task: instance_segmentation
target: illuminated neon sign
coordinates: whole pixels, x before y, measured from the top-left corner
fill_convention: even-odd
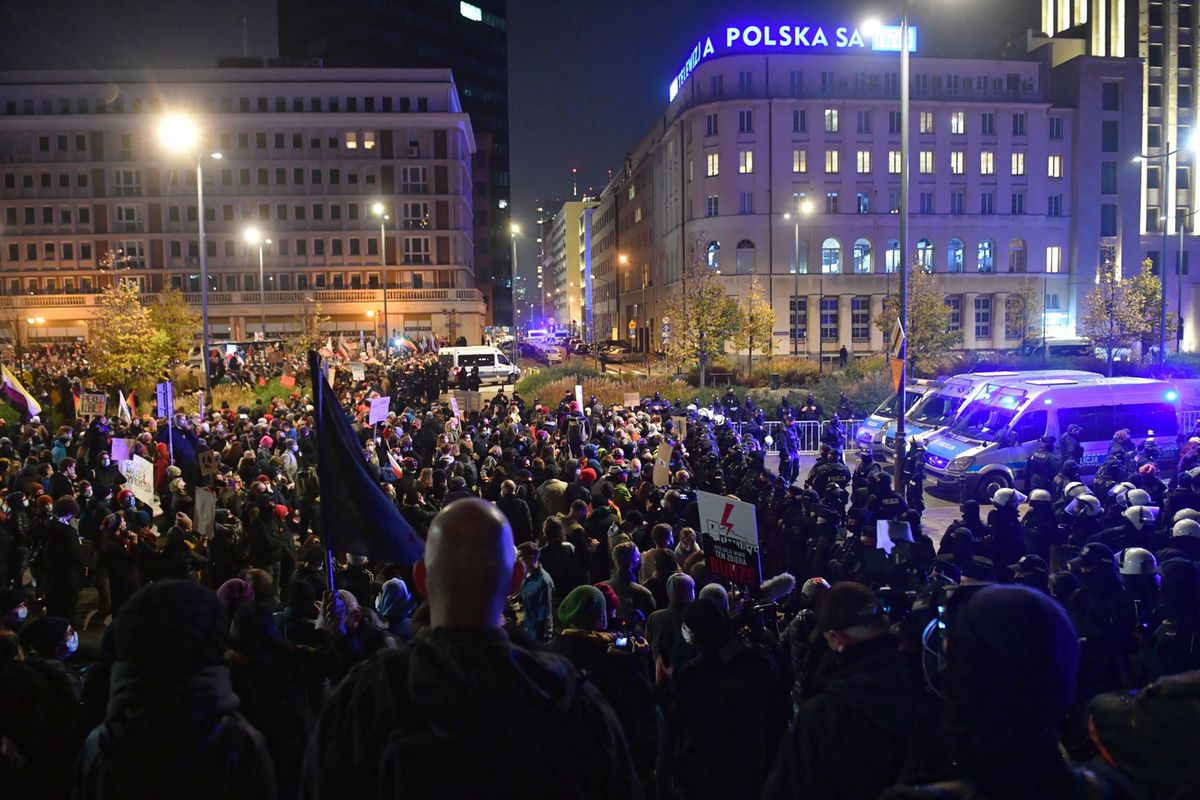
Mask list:
[[[673,78],[668,89],[669,98],[673,100],[696,67],[707,58],[736,53],[771,51],[775,52],[832,51],[866,49],[868,39],[872,50],[878,52],[899,52],[901,48],[901,28],[897,26],[879,26],[872,36],[866,36],[856,28],[840,26],[836,27],[789,25],[746,25],[742,26],[726,26],[723,37],[708,36],[697,41],[680,69]],[[909,52],[916,52],[917,29],[910,25],[908,46]]]

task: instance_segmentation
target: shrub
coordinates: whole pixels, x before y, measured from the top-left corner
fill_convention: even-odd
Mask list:
[[[795,387],[808,385],[818,375],[818,367],[815,361],[803,358],[781,357],[776,356],[769,359],[755,361],[753,370],[747,383],[752,387],[765,387],[770,386],[771,374],[779,374],[781,386]]]
[[[546,367],[530,373],[521,378],[516,385],[516,390],[523,396],[527,398],[542,395],[542,387],[550,383],[570,378],[572,382],[572,392],[574,383],[579,383],[581,379],[589,379],[596,378],[600,373],[592,367],[579,365],[564,365],[562,366]]]

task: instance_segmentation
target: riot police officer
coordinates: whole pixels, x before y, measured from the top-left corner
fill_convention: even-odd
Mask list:
[[[1050,489],[1053,485],[1055,477],[1061,467],[1061,462],[1054,449],[1055,437],[1051,435],[1041,437],[1039,449],[1033,452],[1028,459],[1025,467],[1026,491],[1030,492],[1034,489]]]

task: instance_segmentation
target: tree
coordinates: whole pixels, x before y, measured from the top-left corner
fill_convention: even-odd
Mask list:
[[[155,329],[163,334],[164,346],[163,358],[166,362],[181,361],[186,359],[201,325],[200,315],[196,314],[187,303],[182,293],[177,289],[168,289],[159,295],[158,302],[151,306],[150,311],[152,323]]]
[[[727,294],[721,278],[707,263],[707,249],[703,243],[706,238],[702,235],[692,241],[690,257],[682,268],[680,287],[673,292],[664,307],[664,315],[671,320],[671,331],[666,350],[669,358],[681,363],[697,362],[699,368],[700,386],[705,386],[708,366],[714,356],[722,352],[726,344],[736,333],[739,327],[739,311],[737,301]]]
[[[921,267],[915,259],[909,266],[908,289],[908,323],[906,331],[908,364],[911,375],[936,368],[949,352],[961,343],[961,331],[950,329],[951,310],[945,303],[945,295],[936,278]],[[882,315],[874,321],[876,325],[884,333],[885,339],[890,336],[899,313],[899,299],[897,295],[885,298]]]
[[[1157,347],[1160,341],[1160,319],[1162,296],[1162,286],[1160,278],[1152,272],[1153,262],[1147,258],[1142,264],[1141,272],[1124,281],[1124,303],[1137,318],[1139,324],[1135,330],[1136,340],[1140,345],[1140,355],[1143,360],[1147,357],[1152,349]],[[1167,340],[1169,341],[1177,329],[1178,321],[1175,315],[1167,314]]]
[[[1081,331],[1090,344],[1105,353],[1108,376],[1112,376],[1114,358],[1117,352],[1132,345],[1145,323],[1137,317],[1137,312],[1131,307],[1127,297],[1127,282],[1118,280],[1110,264],[1103,264],[1099,270],[1097,283],[1088,295],[1079,325]]]
[[[1034,279],[1026,279],[1019,284],[1018,291],[1010,294],[1006,300],[1006,329],[1019,333],[1017,338],[1022,342],[1041,340],[1044,300],[1042,283]]]
[[[773,308],[764,296],[758,280],[754,278],[744,305],[738,305],[738,327],[734,337],[735,346],[740,350],[745,349],[748,353],[748,372],[752,373],[753,356],[756,350],[765,355],[770,355],[772,351],[775,316]]]
[[[89,342],[88,353],[91,374],[102,384],[128,386],[140,379],[157,376],[167,365],[165,354],[168,350],[166,333],[155,329],[150,310],[142,304],[138,285],[132,280],[122,279],[100,293],[91,325],[92,335]]]
[[[322,307],[319,301],[305,303],[306,311],[301,318],[301,330],[286,341],[286,348],[289,353],[307,358],[307,353],[311,350],[319,350],[326,343],[327,335],[322,332],[322,327],[330,322],[330,318],[321,315]]]

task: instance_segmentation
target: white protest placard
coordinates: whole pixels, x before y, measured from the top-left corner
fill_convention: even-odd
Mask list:
[[[104,393],[83,393],[80,398],[80,405],[79,412],[81,416],[90,417],[97,417],[102,416],[106,413],[107,397]]]
[[[390,397],[385,396],[371,399],[368,423],[372,425],[386,421],[389,412],[390,404]]]
[[[216,496],[214,491],[207,487],[197,488],[194,504],[194,523],[197,531],[206,537],[212,537],[214,533],[215,522]]]
[[[111,446],[111,457],[112,461],[117,462],[128,461],[131,457],[131,450],[134,440],[125,438],[113,438]]]
[[[627,408],[637,408],[640,403],[640,395],[636,392],[625,392],[623,395],[623,405]]]
[[[126,480],[125,487],[133,491],[136,498],[143,503],[153,506],[155,502],[153,476],[154,470],[152,462],[135,454],[130,460],[119,462],[119,470]]]
[[[156,385],[156,397],[158,413],[159,417],[163,417],[170,418],[174,413],[174,409],[173,386],[171,382],[161,382]]]
[[[679,440],[681,441],[685,439],[687,435],[687,416],[672,416],[673,426],[674,431]]]
[[[352,380],[357,381],[361,381],[365,379],[365,368],[363,363],[351,363],[350,366],[351,370]]]
[[[461,414],[457,398],[452,395],[449,400],[451,409],[454,416],[461,419]]]
[[[701,534],[701,546],[707,557],[707,562],[713,574],[741,585],[756,586],[761,583],[760,553],[754,504],[699,490],[697,494]]]
[[[581,384],[575,384],[574,391],[575,399],[578,404],[580,410],[582,411],[584,403],[583,400],[583,388]]]
[[[656,486],[667,486],[670,482],[670,462],[673,450],[673,446],[669,443],[663,442],[659,446],[656,454],[652,477],[653,481]]]
[[[913,543],[909,522],[894,520],[878,520],[876,524],[876,548],[890,556],[898,541]]]

